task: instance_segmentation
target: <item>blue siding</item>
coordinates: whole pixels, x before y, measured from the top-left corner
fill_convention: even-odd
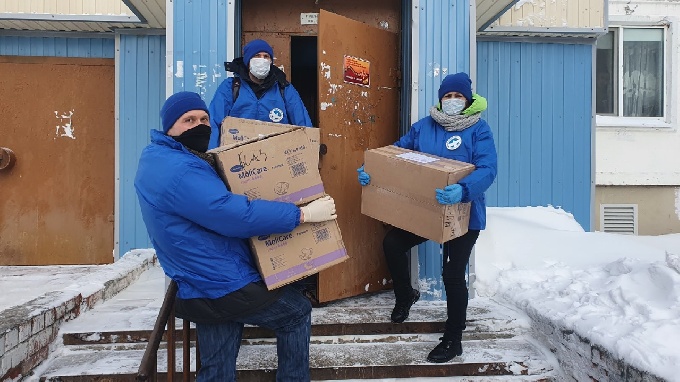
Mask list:
[[[172,2],[174,19],[173,64],[173,93],[184,90],[199,93],[206,102],[210,102],[218,86],[226,77],[224,66],[227,56],[227,2],[223,0],[177,0]],[[182,77],[178,75],[178,62],[183,62],[183,70]]]
[[[430,107],[437,102],[437,94],[441,81],[446,75],[463,71],[469,73],[470,67],[470,26],[469,1],[451,0],[444,1],[436,0],[420,0],[420,7],[417,11],[419,16],[418,47],[419,59],[418,64],[418,119],[428,115]],[[440,300],[443,295],[443,285],[441,277],[442,263],[441,246],[434,242],[428,242],[418,246],[419,276],[421,284],[422,299],[427,300]]]
[[[437,94],[440,83],[446,75],[462,71],[469,72],[470,64],[470,26],[469,1],[451,0],[444,1],[436,0],[421,0],[418,12],[419,17],[418,46],[419,59],[418,64],[418,117],[421,118],[429,114],[429,108],[437,102]]]
[[[84,58],[115,58],[115,42],[113,38],[81,38],[47,37],[9,36],[0,36],[0,55],[11,56],[36,56],[59,57]]]
[[[499,168],[497,180],[487,193],[487,200],[490,206],[558,206],[571,213],[586,230],[590,230],[592,167],[592,45],[518,42],[479,42],[478,47],[478,69],[477,92],[488,99],[489,107],[483,116],[493,129],[499,156]]]
[[[120,35],[120,60],[117,67],[119,82],[119,97],[118,101],[119,121],[119,166],[120,170],[119,191],[119,255],[121,256],[131,249],[152,247],[140,211],[134,187],[134,179],[141,151],[149,142],[150,130],[159,128],[160,124],[159,110],[165,98],[165,57],[166,53],[165,36],[144,36]]]

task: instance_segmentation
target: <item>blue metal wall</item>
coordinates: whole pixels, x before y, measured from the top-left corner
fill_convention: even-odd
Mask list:
[[[440,83],[446,75],[464,71],[469,73],[470,65],[470,4],[468,0],[448,0],[444,1],[436,0],[420,0],[418,10],[413,13],[418,16],[419,27],[417,44],[418,56],[418,73],[413,74],[418,77],[418,119],[429,115],[429,108],[437,102],[437,94]]]
[[[0,36],[0,55],[13,56],[37,56],[60,57],[85,58],[114,58],[115,54],[115,42],[113,38],[80,38],[46,37],[8,36]]]
[[[117,70],[119,96],[117,102],[119,122],[118,138],[119,142],[119,207],[117,212],[119,217],[119,229],[118,234],[119,256],[123,256],[127,251],[137,248],[152,248],[141,214],[134,187],[134,179],[141,151],[149,142],[150,130],[160,128],[159,110],[165,98],[165,59],[166,53],[165,36],[146,36],[120,35],[120,49]]]
[[[159,111],[166,97],[166,63],[166,36],[142,36],[120,35],[119,96],[120,187],[119,192],[119,256],[132,249],[152,247],[142,218],[134,188],[134,179],[141,150],[149,143],[149,130],[160,128]],[[197,92],[209,103],[219,83],[225,78],[224,63],[226,59],[227,7],[225,0],[177,0],[172,2],[173,23],[170,27],[173,38],[171,54],[172,66],[167,75],[172,75],[172,93],[184,90]]]
[[[593,63],[592,44],[571,44],[516,42],[489,42],[478,42],[477,92],[487,98],[489,107],[483,116],[492,127],[497,148],[499,164],[497,180],[487,193],[487,200],[490,206],[558,206],[571,213],[587,232],[591,227],[592,154],[592,67]]]
[[[227,40],[227,0],[174,0],[173,5],[173,82],[173,93],[184,90],[199,93],[206,102],[210,102],[218,86],[227,76],[223,65],[226,60]]]
[[[470,67],[470,4],[468,0],[459,1],[453,0],[442,1],[438,0],[419,0],[419,10],[414,11],[414,16],[418,14],[418,23],[419,27],[417,44],[418,56],[418,73],[413,73],[418,79],[418,119],[428,115],[430,107],[437,102],[437,93],[441,82],[446,75],[463,71],[469,73]],[[418,246],[419,278],[421,284],[422,300],[438,300],[442,298],[444,289],[441,278],[442,262],[441,246],[434,242],[428,242]]]

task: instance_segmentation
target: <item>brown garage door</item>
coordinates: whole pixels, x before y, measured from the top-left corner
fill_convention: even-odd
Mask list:
[[[114,170],[114,61],[109,59],[78,59],[35,57],[0,57],[0,147],[10,148],[16,156],[15,166],[0,171],[0,265],[93,264],[110,263],[113,259]]]

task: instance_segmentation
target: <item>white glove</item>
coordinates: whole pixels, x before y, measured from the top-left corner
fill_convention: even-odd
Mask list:
[[[334,200],[329,196],[325,196],[312,202],[305,206],[300,208],[303,215],[303,222],[307,223],[310,222],[321,222],[335,219],[337,218],[335,204]]]

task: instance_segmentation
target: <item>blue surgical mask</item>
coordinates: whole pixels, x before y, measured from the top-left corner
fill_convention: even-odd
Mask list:
[[[464,108],[465,108],[466,102],[464,99],[456,98],[449,98],[441,101],[441,105],[442,111],[446,114],[450,116],[459,115]]]

